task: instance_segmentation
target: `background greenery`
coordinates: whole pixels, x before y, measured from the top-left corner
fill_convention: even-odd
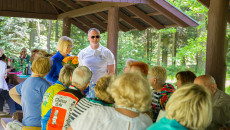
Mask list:
[[[204,74],[205,68],[207,32],[208,9],[195,0],[167,0],[172,4],[200,23],[199,27],[190,27],[186,28],[176,27],[159,30],[153,29],[147,29],[143,31],[139,31],[119,32],[117,64],[117,68],[118,74],[122,73],[126,59],[131,58],[148,63],[150,67],[156,65],[161,65],[167,68],[168,76],[168,82],[175,83],[175,74],[179,71],[186,70],[190,70],[194,72],[198,75]],[[18,56],[21,48],[26,47],[28,51],[37,48],[46,50],[50,53],[56,53],[56,44],[62,33],[62,21],[56,21],[33,19],[6,17],[0,17],[0,47],[4,48],[5,52],[7,56]],[[89,45],[86,34],[74,26],[72,26],[71,34],[74,44],[72,51],[72,55],[77,55],[79,51]],[[229,80],[230,76],[230,52],[228,47],[227,57],[227,61],[226,92],[230,94]],[[107,42],[107,33],[103,33],[101,40],[101,44],[106,46]],[[230,45],[230,27],[228,23],[227,30],[227,38],[228,46]],[[50,48],[47,48],[47,44],[50,44]]]

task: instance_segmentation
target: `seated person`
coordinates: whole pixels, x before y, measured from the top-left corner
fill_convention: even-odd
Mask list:
[[[15,104],[15,103],[11,98],[9,94],[9,87],[5,79],[7,78],[7,66],[5,62],[6,57],[3,53],[1,57],[0,55],[0,67],[1,65],[0,70],[0,115],[7,115],[7,113],[3,112],[4,101],[6,101],[8,103],[10,110],[10,111],[11,117],[15,111],[16,113]]]
[[[127,59],[126,62],[126,64],[124,68],[123,67],[124,72],[129,72],[130,68],[130,66],[133,62],[137,62],[137,60],[131,59]]]
[[[55,84],[54,84],[48,88],[43,97],[42,105],[41,109],[41,113],[42,119],[41,118],[42,125],[42,129],[45,130],[46,128],[47,123],[50,117],[52,105],[54,96],[59,92],[67,88],[71,85],[71,81],[70,78],[72,75],[75,68],[76,67],[74,67],[70,65],[66,64],[67,65],[64,65],[60,72],[59,77]]]
[[[24,126],[30,126],[41,127],[41,105],[43,97],[44,94],[50,85],[44,78],[49,72],[51,68],[49,59],[44,57],[41,57],[37,59],[32,63],[32,67],[31,69],[33,73],[33,75],[20,84],[10,90],[10,95],[14,101],[21,105],[22,106],[23,114],[23,118],[22,122]]]
[[[181,71],[177,73],[176,76],[177,81],[176,84],[177,88],[180,88],[180,86],[188,83],[193,83],[195,78],[196,78],[196,76],[193,72],[189,71]]]
[[[70,116],[75,106],[76,106],[80,99],[85,97],[85,95],[83,92],[88,86],[90,82],[91,76],[92,78],[92,73],[87,66],[80,66],[75,69],[72,76],[70,78],[72,82],[72,85],[68,86],[70,87],[59,92],[54,96],[52,106],[51,114],[47,124],[47,129],[53,129],[58,130],[67,129],[70,119]]]
[[[194,84],[188,84],[181,87],[181,88],[174,92],[174,93],[170,98],[166,105],[166,116],[164,117],[159,121],[151,125],[147,130],[188,130],[186,129],[193,130],[204,130],[211,123],[212,115],[212,109],[211,96],[208,90],[201,86]]]
[[[147,64],[141,61],[136,61],[138,62],[132,62],[134,63],[130,64],[130,70],[128,71],[133,72],[134,72],[138,71],[142,73],[145,77],[147,77],[149,68]]]
[[[67,130],[93,130],[91,129],[100,130],[143,130],[152,124],[151,118],[147,114],[141,113],[148,111],[151,107],[150,103],[151,101],[151,91],[147,79],[138,73],[128,73],[128,72],[121,75],[109,86],[107,90],[110,95],[114,98],[115,104],[115,108],[107,106],[93,106],[89,109],[83,113],[73,121],[72,121],[71,125]]]
[[[22,63],[24,59],[25,61],[25,62],[29,63],[30,59],[30,57],[27,53],[27,49],[26,48],[22,48],[20,54],[19,58],[21,63]]]
[[[205,87],[211,92],[212,98],[213,108],[213,112],[212,114],[213,116],[211,124],[209,125],[207,129],[210,130],[217,130],[223,127],[223,128],[225,127],[229,129],[230,129],[230,96],[217,88],[217,85],[214,78],[212,76],[208,75],[202,75],[198,77],[194,80],[195,85],[196,84],[198,84]]]
[[[106,91],[109,85],[115,78],[115,76],[113,75],[108,75],[101,77],[97,82],[97,83],[95,87],[95,91],[96,97],[95,99],[83,98],[81,99],[74,109],[71,115],[70,123],[76,118],[84,112],[90,108],[95,105],[112,106],[112,105],[114,102],[114,101],[110,94]]]
[[[152,91],[152,103],[153,121],[155,122],[157,118],[160,111],[161,110],[165,110],[165,106],[168,100],[172,94],[175,90],[175,88],[170,84],[166,83],[167,73],[165,68],[161,66],[154,66],[150,68],[149,73],[149,79],[150,85],[151,85],[153,90]]]

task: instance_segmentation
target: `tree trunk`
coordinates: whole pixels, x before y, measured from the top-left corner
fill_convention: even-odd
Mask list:
[[[160,50],[161,42],[162,32],[159,32],[158,43],[157,48],[158,46],[157,57],[157,65],[160,65]]]
[[[197,52],[196,55],[196,59],[197,63],[196,68],[197,72],[199,72],[203,70],[204,70],[205,66],[205,62],[204,58],[205,56],[205,52],[203,51],[199,51],[201,52]],[[199,21],[203,23],[204,23],[202,27],[201,28],[197,30],[197,38],[202,37],[204,36],[202,34],[206,32],[205,18],[205,14],[199,14],[198,18],[198,22]],[[204,46],[202,47],[206,46],[206,43],[204,42],[199,43],[202,45],[200,46]]]
[[[150,53],[151,43],[151,35],[150,37],[151,30],[149,29],[146,30],[147,36],[146,34],[147,38],[147,42],[146,45],[147,43],[146,47],[147,59],[147,61],[150,61],[151,57],[150,58],[151,51]]]
[[[162,64],[166,66],[167,68],[167,64],[168,52],[168,47],[169,37],[164,37],[163,40],[162,53]]]
[[[172,66],[175,67],[176,65],[176,44],[177,38],[176,40],[177,33],[176,31],[173,35],[172,49]]]
[[[55,42],[57,42],[59,37],[59,30],[58,32],[59,25],[58,20],[56,20],[55,27]]]
[[[51,36],[52,24],[52,20],[49,20],[49,31],[47,37],[47,48],[49,54],[50,52],[50,40]]]
[[[40,22],[41,21],[37,20],[37,33],[38,39],[38,43],[40,43]]]
[[[37,24],[32,21],[30,21],[29,24],[29,28],[31,28],[31,30],[29,34],[30,34],[29,47],[29,49],[32,49],[30,48],[34,46],[35,38],[36,34],[37,35],[36,25]]]

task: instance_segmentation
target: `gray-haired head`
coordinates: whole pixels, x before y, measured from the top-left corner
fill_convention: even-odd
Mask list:
[[[88,35],[90,31],[91,32],[93,30],[97,31],[100,35],[100,31],[96,28],[92,28],[88,30]]]
[[[82,87],[84,88],[90,81],[92,76],[92,73],[88,67],[84,66],[79,66],[81,67],[77,67],[74,71],[72,77],[72,83],[74,83],[78,84]]]

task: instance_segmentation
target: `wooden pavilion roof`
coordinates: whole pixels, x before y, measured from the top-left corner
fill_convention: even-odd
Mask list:
[[[209,8],[210,2],[210,0],[197,0],[206,7]],[[229,1],[228,14],[228,23],[230,23],[230,0]]]
[[[114,6],[120,6],[119,15],[119,30],[124,32],[132,30],[144,30],[148,28],[152,28],[161,29],[174,26],[188,27],[189,26],[198,26],[199,24],[194,20],[188,16],[171,4],[165,0],[0,0],[0,16],[17,17],[31,18],[46,19],[51,19],[53,20],[58,19],[62,19],[66,17],[72,18],[71,23],[86,33],[89,28],[95,27],[99,29],[102,33],[107,31],[108,17],[108,9]]]

